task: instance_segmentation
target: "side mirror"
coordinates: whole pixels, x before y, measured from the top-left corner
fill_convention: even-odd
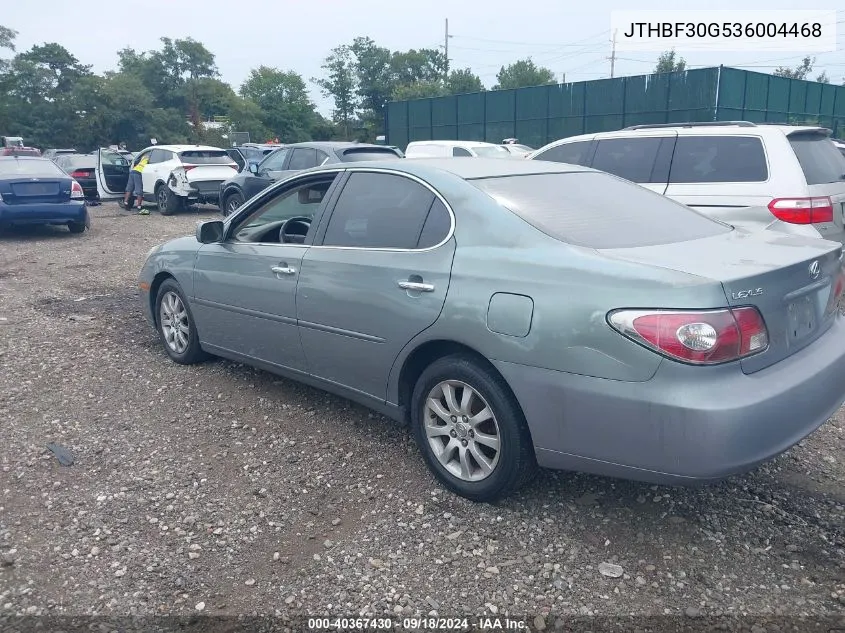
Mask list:
[[[217,220],[212,220],[199,223],[196,229],[196,238],[199,243],[206,244],[218,243],[223,240],[224,232],[224,222]]]
[[[257,174],[258,172],[258,165],[254,163],[250,163],[249,166],[249,171],[253,174]]]

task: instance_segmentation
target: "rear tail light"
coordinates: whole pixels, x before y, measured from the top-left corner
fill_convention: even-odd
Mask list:
[[[840,265],[831,283],[831,290],[827,308],[827,314],[831,313],[838,308],[843,308],[842,302],[845,297],[845,260],[845,256],[840,256]]]
[[[70,174],[72,178],[88,178],[92,175],[90,170],[76,170]]]
[[[814,197],[810,198],[780,198],[772,200],[768,206],[771,213],[779,219],[785,222],[795,224],[813,224],[833,221],[833,204],[830,197]]]
[[[768,346],[768,332],[762,317],[755,307],[736,308],[703,311],[669,310],[617,310],[608,315],[608,323],[623,335],[668,358],[696,365],[713,365],[737,360],[764,351]]]
[[[183,168],[185,172],[187,172],[197,167],[197,165],[183,165]]]
[[[74,180],[71,187],[71,199],[84,199],[84,194],[83,190],[81,186],[78,182]]]

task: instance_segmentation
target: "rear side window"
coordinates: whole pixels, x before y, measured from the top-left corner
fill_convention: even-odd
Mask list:
[[[197,165],[203,164],[220,165],[231,165],[232,160],[224,150],[188,150],[180,153],[179,157],[182,163]]]
[[[592,168],[607,172],[637,183],[648,183],[653,181],[652,176],[660,147],[662,139],[657,137],[631,138],[607,139],[598,141],[595,155],[591,164]]]
[[[762,182],[768,180],[768,167],[762,142],[759,137],[745,136],[680,136],[677,141],[669,177],[669,183],[753,182]]]
[[[703,216],[692,209],[638,185],[604,173],[592,172],[562,173],[524,175],[468,180],[537,229],[556,239],[574,245],[597,249],[640,247],[699,239],[730,232],[732,228]]]
[[[288,168],[291,170],[301,170],[311,168],[317,166],[317,151],[312,148],[295,148],[292,153]]]
[[[472,153],[466,149],[462,147],[453,147],[452,152],[453,157],[472,157]]]
[[[423,249],[432,247],[443,241],[447,236],[451,228],[451,217],[445,206],[439,199],[435,199],[429,211],[428,215],[417,243],[417,248]]]
[[[349,149],[342,152],[341,156],[342,162],[351,162],[394,159],[401,157],[394,150],[387,148],[382,149],[376,148],[368,148],[364,149]]]
[[[793,134],[788,136],[789,141],[803,171],[808,185],[827,184],[845,181],[845,157],[828,137],[817,134]]]
[[[415,249],[435,198],[433,193],[418,183],[406,177],[380,173],[353,173],[344,187],[329,221],[323,243],[328,246],[371,248]]]
[[[553,147],[537,155],[534,159],[555,162],[572,164],[575,165],[588,166],[591,141],[577,141],[579,142],[566,143]]]

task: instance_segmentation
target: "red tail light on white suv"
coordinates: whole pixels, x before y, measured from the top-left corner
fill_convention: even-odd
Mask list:
[[[769,203],[768,208],[773,215],[782,221],[793,224],[812,224],[833,222],[833,205],[831,197],[823,197],[797,198],[780,198],[774,199]]]

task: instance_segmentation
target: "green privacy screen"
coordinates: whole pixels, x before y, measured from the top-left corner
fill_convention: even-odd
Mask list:
[[[834,136],[845,135],[845,87],[779,77],[736,69],[721,67],[686,71],[506,90],[388,103],[385,126],[388,143],[403,148],[411,141],[437,139],[479,140],[497,143],[511,136],[534,148],[555,140],[577,134],[616,130],[630,125],[722,120],[743,120],[758,122],[820,125],[834,130]]]

